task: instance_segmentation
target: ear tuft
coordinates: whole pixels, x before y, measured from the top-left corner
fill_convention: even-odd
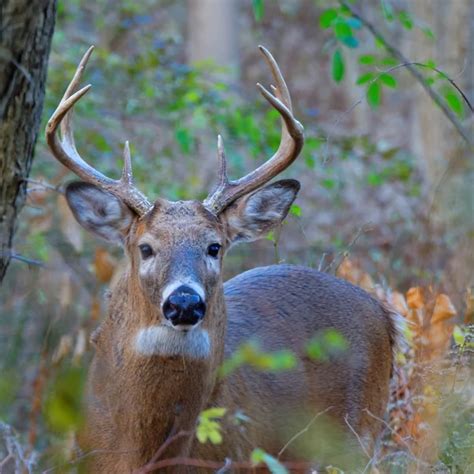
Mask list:
[[[227,221],[229,240],[233,243],[256,240],[262,237],[281,223],[285,218],[300,188],[300,182],[288,179],[278,181],[262,188],[247,196],[240,198],[227,209],[223,212],[222,218]]]
[[[66,198],[70,208],[77,220],[83,227],[102,238],[108,241],[118,243],[122,243],[133,221],[134,213],[116,196],[106,191],[101,190],[97,186],[84,182],[76,181],[68,184],[66,188]]]

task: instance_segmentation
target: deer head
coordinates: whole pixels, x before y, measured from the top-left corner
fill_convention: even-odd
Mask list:
[[[271,86],[272,93],[258,83],[258,88],[267,101],[280,113],[282,120],[282,132],[280,146],[273,156],[258,168],[240,179],[233,181],[228,179],[222,138],[218,136],[218,182],[204,202],[192,201],[171,202],[158,198],[153,204],[134,186],[129,145],[125,142],[123,171],[120,180],[111,179],[90,166],[79,155],[74,142],[71,116],[74,105],[90,90],[90,84],[75,92],[92,51],[92,47],[86,52],[58,107],[47,124],[46,135],[47,142],[56,158],[83,180],[70,183],[66,189],[66,198],[73,213],[83,227],[107,241],[122,245],[129,260],[129,276],[148,308],[141,316],[148,320],[142,322],[143,327],[159,331],[162,339],[175,338],[177,332],[186,332],[200,325],[205,328],[211,324],[216,312],[216,299],[222,297],[221,267],[223,254],[234,244],[259,238],[281,223],[285,217],[299,189],[299,183],[294,180],[283,180],[268,184],[270,180],[290,165],[298,155],[303,145],[303,127],[293,116],[290,95],[276,61],[264,47],[259,48],[270,67],[276,86]],[[143,352],[149,350],[150,333],[145,330],[138,334],[138,346]],[[201,337],[198,350],[205,351],[206,341]],[[59,126],[61,137],[56,133]]]

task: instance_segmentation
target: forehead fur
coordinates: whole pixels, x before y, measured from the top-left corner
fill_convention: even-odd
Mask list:
[[[204,228],[219,229],[220,225],[219,219],[206,209],[200,201],[179,201],[173,202],[161,199],[158,199],[154,204],[152,210],[145,215],[141,220],[138,227],[139,233],[146,231],[158,231],[166,226],[178,227],[197,226]]]

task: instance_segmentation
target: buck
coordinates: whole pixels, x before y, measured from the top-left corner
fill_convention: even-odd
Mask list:
[[[160,198],[152,203],[133,184],[129,144],[125,144],[123,173],[119,180],[110,179],[86,163],[79,154],[74,143],[71,120],[73,106],[90,90],[90,84],[76,91],[93,47],[86,53],[46,129],[46,140],[54,156],[81,179],[66,185],[67,203],[80,224],[94,234],[125,249],[126,263],[111,289],[107,316],[90,338],[96,352],[89,371],[86,396],[87,414],[80,444],[88,455],[90,473],[128,473],[148,463],[166,442],[165,457],[246,460],[256,446],[284,460],[311,458],[327,434],[324,430],[317,439],[302,428],[321,411],[348,438],[356,436],[366,449],[377,436],[388,397],[394,346],[397,332],[395,315],[364,291],[344,281],[309,268],[284,264],[255,268],[223,283],[222,264],[224,255],[234,244],[256,240],[281,224],[300,189],[299,181],[288,179],[268,183],[296,159],[304,143],[303,127],[293,116],[290,94],[276,61],[264,47],[259,47],[271,70],[275,83],[270,90],[256,84],[265,99],[279,112],[282,120],[281,142],[273,157],[239,180],[228,179],[222,138],[218,137],[218,181],[205,201],[170,201]],[[290,348],[298,357],[297,369],[276,373],[261,372],[245,365],[227,377],[219,377],[219,367],[242,343],[254,338],[266,352]],[[225,424],[222,444],[200,443],[193,432],[200,412],[210,407],[225,407],[229,413],[244,413],[247,421],[240,426]],[[320,360],[313,360],[304,352],[308,339],[328,329],[336,330],[347,342],[346,352]],[[290,437],[303,429],[299,436],[280,452]],[[332,453],[336,463],[342,454]],[[186,431],[190,436],[175,436]]]

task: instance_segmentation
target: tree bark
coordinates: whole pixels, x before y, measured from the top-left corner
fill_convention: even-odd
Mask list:
[[[32,164],[34,148],[37,138],[43,105],[48,60],[55,19],[56,0],[1,0],[0,5],[0,284],[5,275],[11,256],[12,241],[16,227],[16,219],[26,199],[27,178]]]

